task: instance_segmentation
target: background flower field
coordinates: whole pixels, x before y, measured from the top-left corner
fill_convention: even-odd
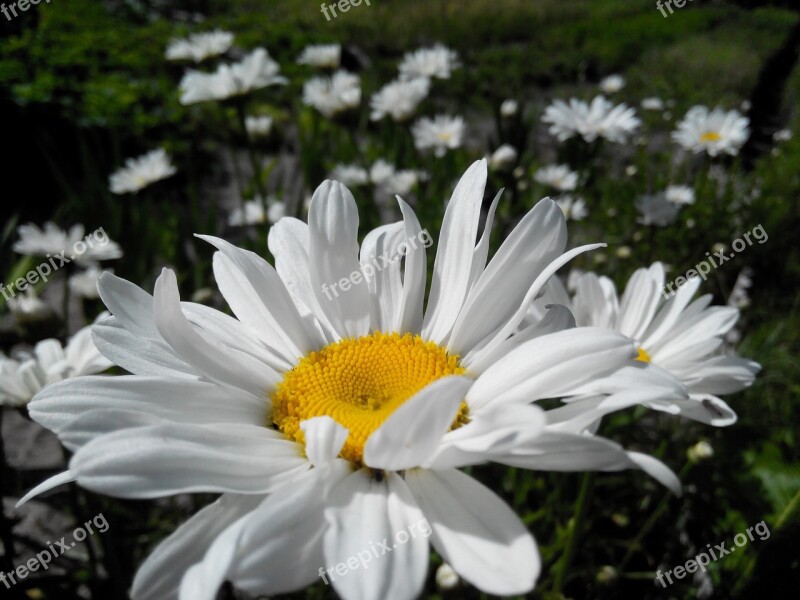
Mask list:
[[[267,228],[283,215],[305,218],[307,198],[328,177],[348,178],[361,213],[361,231],[400,218],[392,195],[401,193],[436,239],[444,208],[458,178],[476,158],[490,157],[487,210],[497,189],[506,188],[496,214],[493,250],[534,203],[548,194],[558,200],[569,221],[569,247],[604,241],[609,247],[582,255],[559,272],[593,271],[611,278],[621,290],[634,270],[662,260],[671,281],[757,227],[768,235],[712,270],[700,289],[743,313],[727,342],[764,368],[752,387],[727,399],[739,417],[736,425],[716,429],[643,409],[627,410],[603,421],[601,433],[627,447],[656,455],[680,475],[685,492],[678,498],[641,473],[556,474],[486,466],[471,468],[471,474],[503,497],[537,537],[544,573],[531,598],[792,598],[800,586],[800,403],[800,247],[797,243],[800,212],[800,13],[793,2],[691,2],[665,19],[651,0],[372,1],[327,21],[316,2],[247,0],[179,2],[56,0],[0,24],[0,118],[8,150],[1,164],[9,184],[0,241],[1,275],[6,287],[42,263],[36,252],[20,251],[20,226],[30,223],[103,232],[119,249],[90,264],[65,264],[25,302],[0,300],[0,342],[7,357],[52,337],[64,343],[105,309],[92,289],[98,273],[106,268],[150,291],[163,265],[176,269],[182,297],[226,310],[210,269],[212,250],[193,233],[214,234],[267,257]],[[2,593],[27,598],[126,598],[136,568],[156,543],[213,497],[197,494],[149,502],[116,500],[74,488],[49,493],[15,511],[14,503],[41,480],[62,470],[65,457],[55,438],[27,418],[23,402],[10,402],[11,371],[2,370],[2,571],[8,572],[49,540],[102,512],[111,528],[55,562],[51,570]],[[434,78],[406,118],[376,117],[369,99],[397,77],[405,53],[438,44],[455,51],[458,61],[447,78]],[[640,123],[619,143],[606,137],[558,139],[542,119],[556,100],[590,102],[600,94],[632,109]],[[182,103],[180,88],[188,69],[210,74],[221,64],[247,60],[257,48],[265,48],[285,79],[220,100]],[[738,111],[750,120],[748,140],[733,155],[686,151],[671,135],[695,105]],[[684,578],[665,590],[654,581],[656,569],[667,570],[764,519],[772,535],[710,565],[706,575]],[[307,46],[321,44],[341,44],[340,68],[354,74],[333,109],[306,82],[336,70],[297,61]],[[229,48],[200,62],[165,58],[171,40],[217,29],[234,34]],[[486,596],[463,582],[451,588],[436,579],[441,559],[432,557],[425,598],[477,598]],[[130,159],[163,150],[149,159],[152,181],[109,177]],[[321,583],[291,598],[334,598],[333,590]],[[426,126],[432,147],[418,142]],[[539,169],[566,164],[564,172]]]

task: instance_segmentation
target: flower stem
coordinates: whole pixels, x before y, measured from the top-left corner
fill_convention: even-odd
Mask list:
[[[568,535],[568,541],[557,570],[553,586],[553,592],[557,593],[561,593],[566,579],[566,575],[575,553],[581,532],[593,486],[594,478],[594,473],[589,472],[584,474],[579,490],[579,494],[575,504],[574,514]]]

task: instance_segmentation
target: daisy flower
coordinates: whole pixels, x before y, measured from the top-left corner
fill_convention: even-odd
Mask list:
[[[693,188],[685,185],[669,185],[666,189],[664,193],[667,201],[680,205],[685,205],[694,204],[695,200],[695,193]]]
[[[427,97],[430,87],[430,80],[423,77],[410,80],[397,80],[386,85],[373,95],[370,101],[371,113],[371,120],[379,120],[388,115],[395,121],[405,121],[414,115],[419,104]]]
[[[534,175],[534,179],[539,183],[553,188],[559,191],[566,192],[575,190],[578,182],[578,173],[570,169],[568,165],[550,165],[539,168]]]
[[[288,83],[286,79],[279,74],[280,69],[278,64],[272,59],[264,48],[257,48],[237,63],[220,65],[214,73],[207,73],[194,70],[189,70],[180,81],[181,103],[185,105],[212,100],[222,100],[233,97],[243,95],[268,86]]]
[[[297,60],[298,64],[303,64],[315,67],[335,69],[340,66],[341,58],[341,44],[312,45],[305,48]]]
[[[459,148],[462,144],[466,127],[463,118],[459,116],[438,115],[433,118],[423,117],[412,126],[412,131],[415,147],[419,150],[425,150],[432,149],[436,157],[443,157],[448,150]]]
[[[579,327],[600,327],[618,332],[633,340],[638,349],[638,360],[662,374],[667,374],[680,382],[689,392],[689,399],[647,402],[650,408],[682,416],[716,426],[726,426],[736,422],[736,414],[718,395],[734,393],[751,385],[760,367],[753,361],[721,352],[724,335],[736,324],[740,310],[726,306],[709,307],[711,294],[692,300],[702,281],[697,277],[691,278],[670,297],[665,286],[664,266],[657,262],[648,268],[638,269],[630,279],[622,296],[618,296],[614,283],[607,277],[586,273],[577,278],[575,296],[570,300],[563,289],[553,292],[557,298],[549,300],[570,307]],[[549,284],[553,289],[561,286],[554,277]],[[586,400],[596,404],[597,400]]]
[[[625,79],[620,74],[613,74],[604,78],[599,82],[598,86],[601,91],[606,94],[612,94],[618,92],[624,88],[626,83]]]
[[[42,229],[31,223],[19,226],[17,230],[19,238],[12,247],[15,253],[31,256],[57,257],[62,254],[66,262],[75,261],[83,265],[91,265],[97,261],[117,259],[122,256],[122,251],[118,244],[110,239],[102,227],[84,236],[84,226],[80,224],[73,225],[69,230],[62,230],[53,223],[48,221]],[[61,266],[54,257],[49,263],[56,269]]]
[[[121,194],[137,192],[157,181],[170,177],[176,173],[176,169],[172,164],[169,156],[164,149],[156,149],[141,156],[127,159],[124,166],[109,176],[109,186],[112,193]]]
[[[48,319],[54,315],[52,308],[38,297],[32,288],[29,287],[24,293],[13,295],[7,299],[7,305],[10,312],[18,322],[22,323],[42,321]],[[7,298],[7,291],[3,290],[3,295]]]
[[[567,219],[577,221],[584,219],[588,214],[588,210],[583,199],[579,197],[574,197],[570,195],[565,195],[555,199],[556,203],[562,211]]]
[[[463,580],[492,595],[521,595],[533,589],[541,567],[536,544],[521,519],[492,491],[459,469],[491,461],[522,468],[574,471],[642,468],[675,490],[678,480],[662,463],[586,432],[582,419],[546,413],[532,401],[597,393],[596,384],[611,387],[616,372],[638,371],[637,398],[664,395],[662,388],[649,388],[634,343],[624,335],[596,328],[572,328],[571,316],[557,307],[542,321],[520,329],[528,307],[554,272],[573,257],[602,244],[565,251],[567,232],[562,212],[551,200],[542,200],[523,218],[487,264],[496,197],[478,241],[487,172],[486,161],[478,161],[461,178],[446,209],[426,304],[426,245],[412,242],[425,232],[410,207],[398,199],[404,220],[369,231],[359,249],[357,203],[339,182],[326,181],[314,193],[307,223],[285,217],[269,231],[269,247],[276,265],[215,237],[200,236],[217,249],[213,262],[216,280],[235,316],[180,299],[175,273],[164,268],[152,294],[108,273],[100,278],[100,295],[113,314],[93,327],[93,336],[100,350],[133,375],[77,378],[46,387],[29,406],[31,417],[56,433],[73,454],[67,471],[41,484],[19,502],[70,480],[98,493],[139,500],[186,493],[217,493],[222,495],[161,542],[137,572],[131,592],[132,599],[177,598],[211,600],[224,580],[253,595],[276,595],[310,585],[323,575],[345,600],[413,599],[425,583],[431,545]],[[357,574],[342,577],[331,567],[363,552],[373,540],[392,539],[404,529],[405,541]],[[413,536],[407,533],[424,521],[426,531]],[[386,264],[380,257],[404,256]]]
[[[233,42],[234,37],[232,33],[220,30],[209,32],[192,34],[188,38],[171,40],[164,56],[169,60],[191,60],[198,64],[207,58],[223,54],[229,50]]]
[[[425,178],[425,173],[414,170],[397,170],[395,166],[383,159],[377,159],[370,168],[369,179],[376,187],[378,192],[383,196],[388,198],[397,195],[407,195],[419,181]]]
[[[258,197],[256,199],[245,201],[243,207],[238,207],[231,211],[228,218],[228,224],[233,227],[251,225],[256,225],[268,223],[274,223],[284,216],[285,212],[285,204],[272,198],[267,198],[267,208],[265,212],[263,203]]]
[[[95,265],[90,265],[88,268],[70,277],[69,282],[70,289],[77,297],[89,299],[96,299],[100,297],[97,289],[97,283],[100,276],[104,271]]]
[[[247,116],[245,119],[245,127],[248,135],[255,138],[268,136],[271,133],[273,124],[273,118],[269,116],[264,115],[262,116]]]
[[[508,144],[503,144],[494,151],[489,158],[489,167],[493,170],[510,170],[516,163],[518,158],[518,154],[515,148]]]
[[[354,164],[350,165],[338,163],[330,173],[330,178],[340,182],[347,186],[353,187],[367,184],[369,181],[369,173],[362,167]]]
[[[666,227],[674,222],[680,210],[681,205],[667,200],[665,192],[655,194],[642,196],[636,200],[635,207],[640,214],[638,222],[644,225],[654,225],[660,227]]]
[[[577,135],[581,136],[588,144],[600,137],[616,143],[625,143],[629,137],[640,125],[640,120],[636,117],[635,110],[624,104],[614,105],[602,96],[596,96],[590,104],[575,98],[570,99],[569,105],[561,100],[556,100],[546,108],[542,121],[550,124],[549,132],[557,137],[558,141],[564,141]]]
[[[725,111],[719,107],[710,111],[706,106],[694,106],[686,114],[682,121],[678,123],[677,128],[672,134],[673,141],[682,147],[695,153],[705,152],[710,156],[714,157],[720,154],[737,155],[739,150],[749,137],[749,118],[742,116],[737,110]]]
[[[456,52],[441,44],[437,44],[431,48],[424,48],[405,54],[399,66],[399,70],[401,79],[429,78],[450,79],[453,70],[459,67],[460,63]]]
[[[361,94],[360,79],[357,75],[344,71],[338,71],[329,77],[316,77],[309,80],[304,84],[303,93],[303,104],[313,107],[326,117],[331,118],[342,112],[358,107],[361,101]]]
[[[502,102],[500,109],[500,114],[502,117],[509,118],[515,116],[517,113],[519,108],[517,100],[513,99],[507,99]]]
[[[664,109],[665,105],[662,99],[657,97],[649,97],[641,100],[641,108],[644,110],[661,111]]]
[[[48,339],[38,342],[31,353],[20,353],[14,358],[8,358],[0,352],[0,405],[5,406],[18,407],[26,405],[41,389],[52,383],[79,376],[99,373],[112,366],[112,362],[100,354],[92,341],[90,327],[84,327],[72,336],[64,348],[57,339]]]

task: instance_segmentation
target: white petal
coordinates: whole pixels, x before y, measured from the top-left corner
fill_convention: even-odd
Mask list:
[[[682,495],[681,485],[680,481],[674,472],[662,462],[651,456],[635,452],[627,452],[630,459],[644,471],[678,496]]]
[[[366,285],[352,285],[353,279],[363,275],[359,261],[357,237],[359,220],[357,207],[353,196],[346,187],[336,181],[326,181],[315,190],[309,210],[310,258],[311,279],[314,293],[322,310],[341,337],[358,337],[368,334],[370,327],[370,296]]]
[[[427,280],[427,267],[426,248],[422,241],[422,235],[423,231],[413,210],[401,199],[397,197],[400,208],[403,215],[405,236],[409,240],[417,240],[418,244],[410,245],[405,258],[403,277],[403,294],[396,315],[397,319],[392,325],[391,331],[402,333],[408,332],[418,334],[421,330],[423,318],[423,307],[425,291]]]
[[[432,528],[431,542],[442,557],[461,577],[487,593],[499,595],[523,594],[532,591],[541,568],[540,558],[534,540],[521,521],[501,499],[487,488],[467,475],[456,470],[430,471],[415,469],[407,473],[406,481]]]
[[[160,338],[153,319],[153,297],[133,283],[118,277],[108,272],[103,272],[98,279],[98,292],[103,302],[124,328],[137,336],[147,338]]]
[[[31,499],[58,486],[75,481],[76,477],[74,473],[70,470],[68,470],[51,477],[36,486],[27,493],[16,503],[15,507],[20,507]]]
[[[315,466],[323,466],[335,460],[344,445],[349,434],[348,430],[328,416],[320,416],[300,422],[300,427],[304,433],[305,441],[305,451],[311,463]]]
[[[461,376],[449,376],[437,380],[422,389],[396,409],[377,430],[370,435],[364,447],[364,463],[370,467],[397,471],[421,465],[433,454],[441,439],[452,425],[463,399],[473,382],[472,378]]]
[[[334,588],[341,597],[362,600],[412,600],[418,596],[423,586],[429,558],[427,536],[428,528],[419,531],[426,523],[406,484],[396,473],[388,472],[382,481],[374,480],[367,470],[362,469],[345,478],[334,491],[324,515],[329,526],[323,538],[326,565],[346,564],[351,571],[339,576],[334,570],[328,575]],[[407,540],[403,544],[398,536],[403,531]],[[381,549],[382,542],[389,546]]]
[[[76,473],[79,485],[97,492],[124,498],[151,498],[181,493],[210,492],[266,493],[309,467],[308,461],[300,455],[301,447],[273,430],[257,426],[220,424],[211,427],[170,423],[162,425],[123,430],[100,437],[81,447],[71,459],[69,468]]]
[[[470,270],[463,267],[472,263],[487,176],[487,162],[483,159],[472,164],[457,184],[444,215],[435,262],[430,293],[422,331],[423,337],[437,343],[443,342],[450,333],[468,293],[470,284]]]

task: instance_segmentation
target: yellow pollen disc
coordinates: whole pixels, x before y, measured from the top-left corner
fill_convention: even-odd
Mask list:
[[[366,336],[341,340],[303,358],[295,368],[285,374],[272,398],[274,425],[290,439],[304,443],[300,422],[318,416],[329,416],[350,431],[340,456],[355,463],[362,463],[364,445],[369,436],[402,404],[430,383],[445,376],[464,373],[465,369],[459,366],[458,356],[451,356],[442,348],[432,342],[425,342],[418,336],[376,332]],[[453,425],[453,429],[467,422],[467,405],[463,401]]]
[[[709,131],[704,133],[700,137],[700,141],[705,142],[715,142],[721,140],[721,135],[718,133],[713,131]]]
[[[436,136],[440,141],[445,142],[449,142],[452,138],[452,133],[448,131],[443,131],[438,133],[437,132]]]
[[[639,347],[638,350],[638,354],[635,360],[641,361],[642,362],[649,363],[651,362],[651,358],[649,354],[641,347]]]

